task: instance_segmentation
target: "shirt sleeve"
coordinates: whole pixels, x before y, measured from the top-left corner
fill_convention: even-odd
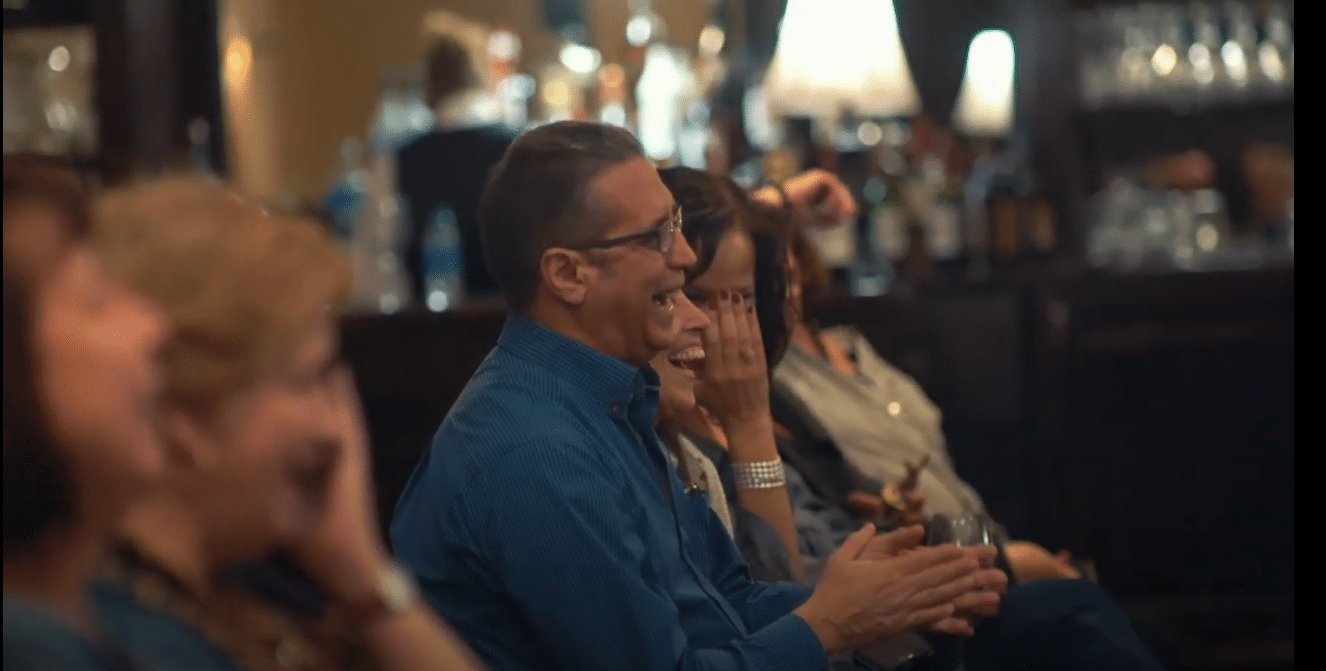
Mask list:
[[[789,582],[762,582],[753,580],[748,566],[732,539],[726,536],[719,537],[712,524],[708,527],[714,554],[714,574],[711,579],[715,585],[728,599],[733,608],[740,613],[750,631],[756,631],[776,622],[808,599],[813,590],[806,586]],[[822,652],[817,638],[812,632],[811,637]],[[790,615],[799,620],[798,616]]]
[[[696,649],[680,627],[677,607],[661,585],[646,578],[653,571],[646,560],[646,545],[629,513],[635,506],[614,489],[603,487],[602,464],[573,446],[538,445],[518,451],[475,477],[469,499],[477,505],[472,523],[485,524],[479,550],[522,609],[542,648],[563,668],[590,670],[733,670],[778,668],[793,671],[822,671],[829,660],[818,639],[802,619],[789,613],[807,594],[781,586],[762,587],[736,577],[738,557],[726,558],[729,593],[734,607],[752,622],[751,635],[714,648]],[[735,556],[730,539],[722,551]],[[706,525],[726,534],[720,525]]]

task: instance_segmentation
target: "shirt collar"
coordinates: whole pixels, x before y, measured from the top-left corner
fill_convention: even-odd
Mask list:
[[[559,378],[566,380],[584,393],[587,401],[619,413],[642,401],[657,400],[660,379],[648,365],[637,369],[613,357],[554,331],[524,316],[510,313],[498,340],[498,348],[540,367]]]

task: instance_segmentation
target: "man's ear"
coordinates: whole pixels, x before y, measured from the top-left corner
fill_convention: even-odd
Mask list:
[[[594,271],[587,263],[583,252],[556,247],[545,250],[540,259],[540,273],[543,284],[553,296],[570,305],[580,305],[584,301],[588,291],[588,281]]]
[[[195,413],[175,405],[165,403],[158,411],[158,431],[171,461],[187,469],[200,470],[209,470],[216,464],[218,455],[217,444],[211,431]]]

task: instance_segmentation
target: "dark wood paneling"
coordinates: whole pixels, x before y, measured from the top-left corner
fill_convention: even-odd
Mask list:
[[[224,175],[224,145],[217,26],[216,0],[100,0],[93,5],[92,17],[96,43],[95,86],[94,97],[98,115],[101,163],[107,183],[119,182],[136,174],[153,174],[184,167],[188,140],[186,130],[189,121],[199,116],[207,119],[212,129],[212,167]]]
[[[1120,594],[1171,594],[1293,592],[1293,485],[1294,355],[1292,270],[1130,277],[1093,273],[1037,289],[1036,400],[1041,415],[1034,450],[1037,487],[1034,524],[1041,541],[1094,557],[1103,582]]]
[[[385,317],[362,317],[345,319],[342,328],[342,351],[354,371],[365,412],[373,453],[379,516],[385,530],[407,478],[429,445],[438,426],[476,369],[495,344],[505,318],[498,310],[475,310],[439,314],[414,313]]]

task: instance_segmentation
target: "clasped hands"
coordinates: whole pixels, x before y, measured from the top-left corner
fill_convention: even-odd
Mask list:
[[[991,546],[960,548],[950,545],[927,547],[921,546],[925,533],[921,526],[910,526],[885,534],[878,534],[870,523],[852,535],[830,558],[814,593],[796,612],[804,618],[830,653],[858,647],[920,629],[963,636],[973,635],[976,622],[996,615],[1001,597],[1008,587],[1007,576],[993,565],[997,549]]]

